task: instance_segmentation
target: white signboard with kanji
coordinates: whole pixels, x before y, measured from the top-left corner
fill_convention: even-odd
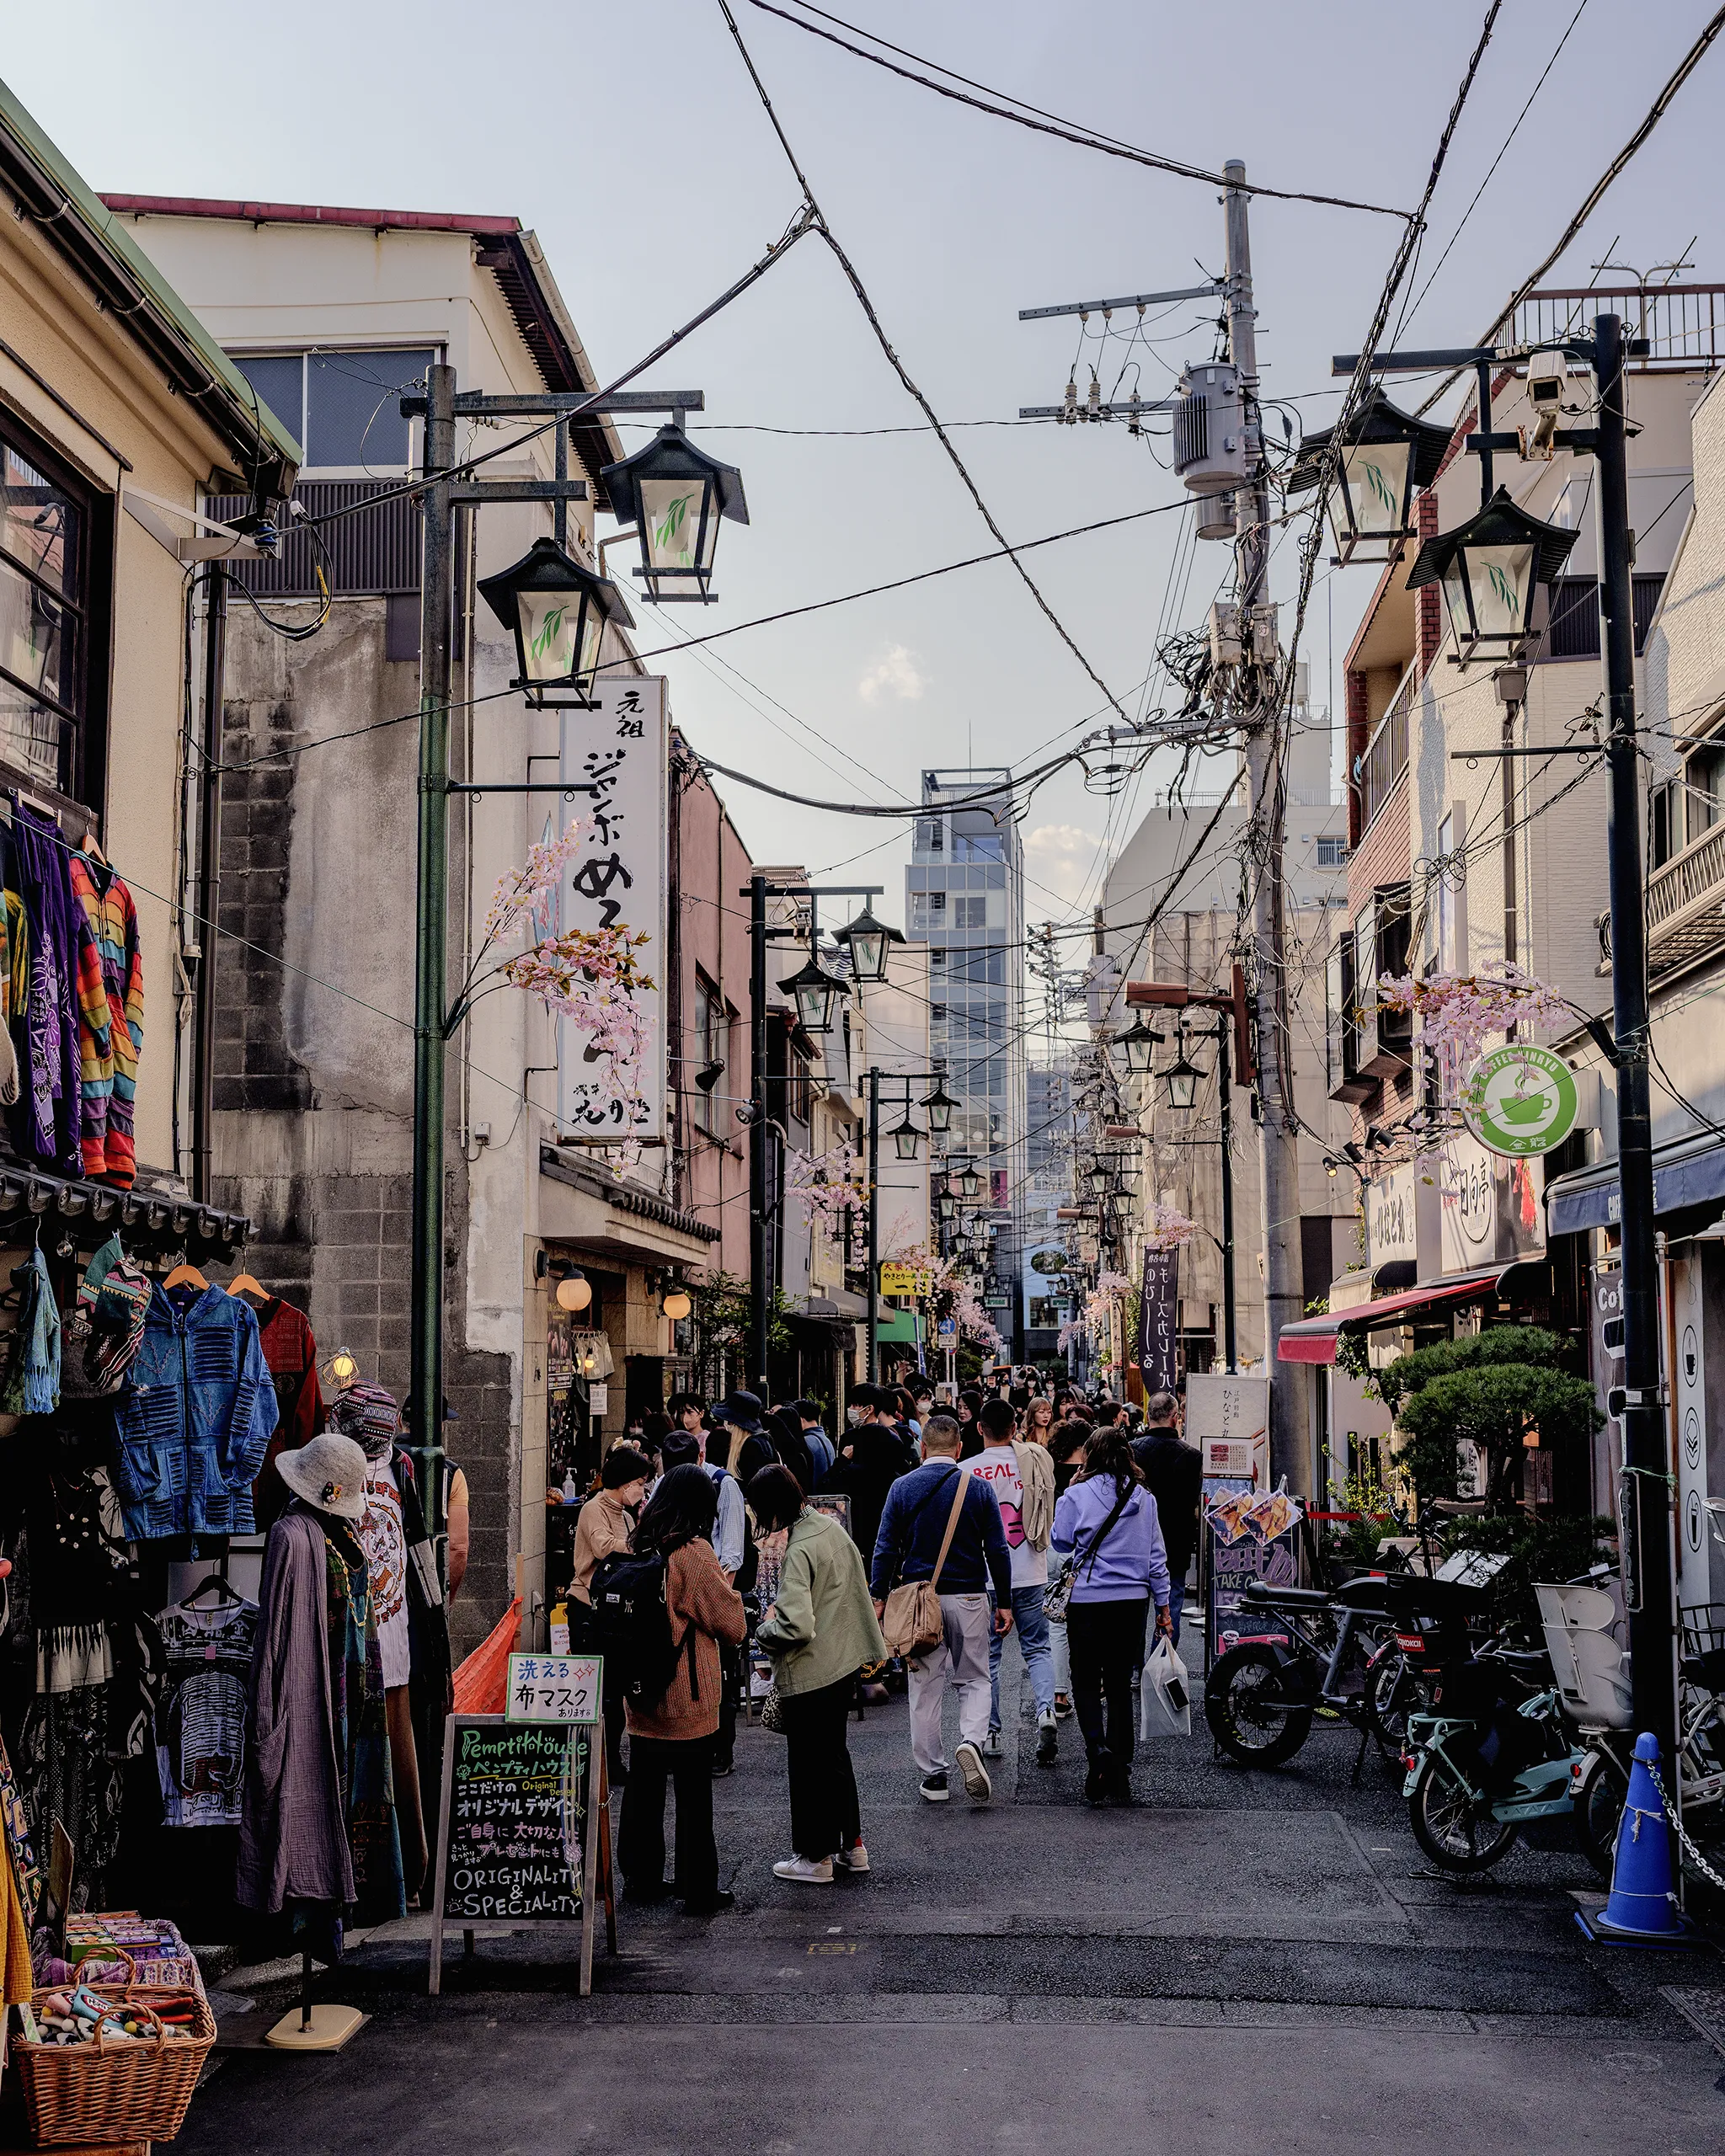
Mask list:
[[[600,1719],[602,1667],[600,1657],[520,1653],[510,1656],[505,1719],[513,1721],[556,1721],[591,1723]]]
[[[622,676],[599,681],[594,709],[566,709],[562,715],[560,777],[564,789],[560,819],[588,820],[591,825],[565,864],[560,895],[560,931],[623,929],[649,936],[634,958],[653,985],[628,991],[644,1036],[631,1097],[626,1100],[609,1079],[611,1057],[593,1049],[592,1035],[572,1017],[558,1020],[559,1129],[567,1138],[590,1144],[665,1143],[667,1056],[665,1022],[667,971],[667,717],[663,677]]]

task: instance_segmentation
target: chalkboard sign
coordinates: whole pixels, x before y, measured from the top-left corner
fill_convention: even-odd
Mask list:
[[[439,1821],[430,1989],[440,1991],[445,1922],[471,1927],[478,1922],[574,1923],[582,1926],[580,1992],[590,1991],[593,1923],[602,1800],[598,1774],[602,1750],[595,1724],[510,1722],[500,1716],[451,1716],[447,1721]]]

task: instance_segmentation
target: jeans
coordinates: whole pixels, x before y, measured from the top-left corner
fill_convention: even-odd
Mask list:
[[[1075,1706],[1091,1765],[1128,1766],[1134,1755],[1135,1736],[1132,1674],[1143,1656],[1150,1602],[1147,1595],[1117,1599],[1070,1603],[1068,1613]]]
[[[948,1684],[957,1698],[960,1740],[980,1745],[986,1740],[990,1697],[987,1637],[991,1610],[986,1593],[939,1596],[944,1626],[943,1641],[927,1653],[908,1662],[911,1732],[913,1761],[923,1776],[947,1770],[942,1727],[943,1708]]]
[[[1182,1616],[1186,1594],[1186,1582],[1183,1576],[1172,1581],[1168,1608],[1172,1627],[1172,1643],[1177,1649],[1179,1643]]]
[[[1044,1606],[1045,1588],[1040,1585],[1012,1589],[1011,1601],[1015,1626],[1030,1679],[1037,1716],[1052,1711],[1055,1684],[1049,1625]],[[991,1699],[991,1727],[1001,1728],[1000,1670],[1005,1636],[991,1630],[990,1642]]]
[[[793,1849],[796,1855],[818,1861],[851,1847],[862,1838],[857,1786],[847,1748],[847,1722],[855,1690],[854,1675],[811,1692],[782,1696],[779,1701],[786,1742]]]
[[[718,1885],[718,1866],[713,1822],[712,1771],[716,1739],[712,1736],[685,1740],[665,1740],[631,1735],[628,1777],[622,1793],[617,1860],[628,1887],[652,1894],[663,1882],[665,1851],[664,1819],[667,1782],[674,1785],[676,1798],[675,1892],[696,1903],[711,1900]]]

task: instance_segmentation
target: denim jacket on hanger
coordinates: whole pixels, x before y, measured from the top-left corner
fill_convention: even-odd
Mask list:
[[[152,1291],[142,1348],[116,1409],[117,1477],[128,1540],[139,1541],[199,1534],[248,1534],[254,1531],[252,1487],[277,1421],[277,1406],[253,1311],[244,1301],[213,1285],[184,1304],[158,1285]]]

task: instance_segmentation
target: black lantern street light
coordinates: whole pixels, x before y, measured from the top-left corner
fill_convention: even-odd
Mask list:
[[[937,1201],[939,1216],[943,1222],[952,1220],[957,1213],[958,1200],[948,1187],[942,1191]]]
[[[811,1035],[825,1035],[833,1030],[835,1012],[838,1003],[848,995],[849,984],[822,966],[816,953],[812,948],[804,966],[794,974],[779,982],[781,990],[793,996],[800,1026]]]
[[[1183,1039],[1179,1059],[1164,1071],[1171,1107],[1186,1112],[1194,1106],[1197,1084],[1203,1073],[1188,1059]]]
[[[1106,1161],[1097,1158],[1088,1169],[1088,1178],[1092,1192],[1099,1196],[1108,1189],[1112,1178],[1112,1169]]]
[[[843,928],[835,931],[834,941],[848,950],[853,978],[861,984],[877,985],[886,981],[889,946],[905,942],[903,933],[876,920],[866,899],[862,912]]]
[[[911,1120],[907,1111],[902,1121],[888,1133],[894,1139],[897,1159],[905,1161],[914,1161],[919,1158],[920,1142],[924,1132]]]
[[[740,473],[697,448],[676,421],[663,426],[653,440],[633,456],[601,472],[601,483],[621,522],[637,526],[644,558],[634,573],[644,579],[645,597],[651,602],[712,603],[710,586],[720,520],[725,517],[745,525],[749,520]]]
[[[982,1194],[982,1176],[974,1164],[967,1164],[959,1178],[961,1194],[965,1199],[975,1200]]]
[[[1140,1013],[1124,1033],[1114,1037],[1114,1043],[1124,1050],[1129,1073],[1135,1075],[1147,1075],[1151,1069],[1154,1048],[1165,1038],[1146,1025]]]
[[[510,568],[481,581],[478,588],[495,616],[515,634],[519,673],[512,686],[523,691],[532,707],[590,708],[606,626],[633,627],[633,619],[619,587],[575,562],[553,538],[542,536]]]
[[[1437,580],[1441,584],[1460,660],[1465,664],[1482,645],[1495,645],[1509,656],[1530,633],[1535,586],[1554,582],[1580,534],[1534,518],[1501,488],[1466,524],[1425,542],[1407,579],[1410,591]]]
[[[1379,385],[1373,384],[1343,432],[1337,466],[1332,468],[1327,507],[1339,566],[1355,560],[1385,561],[1397,558],[1403,542],[1416,536],[1412,518],[1413,494],[1434,484],[1448,447],[1452,430],[1406,415],[1390,403]],[[1330,427],[1309,436],[1304,440],[1288,480],[1289,494],[1308,490],[1322,481],[1338,430]]]
[[[930,1130],[938,1134],[949,1131],[953,1111],[959,1103],[946,1091],[943,1077],[937,1077],[934,1091],[922,1099],[920,1104],[927,1113]]]

